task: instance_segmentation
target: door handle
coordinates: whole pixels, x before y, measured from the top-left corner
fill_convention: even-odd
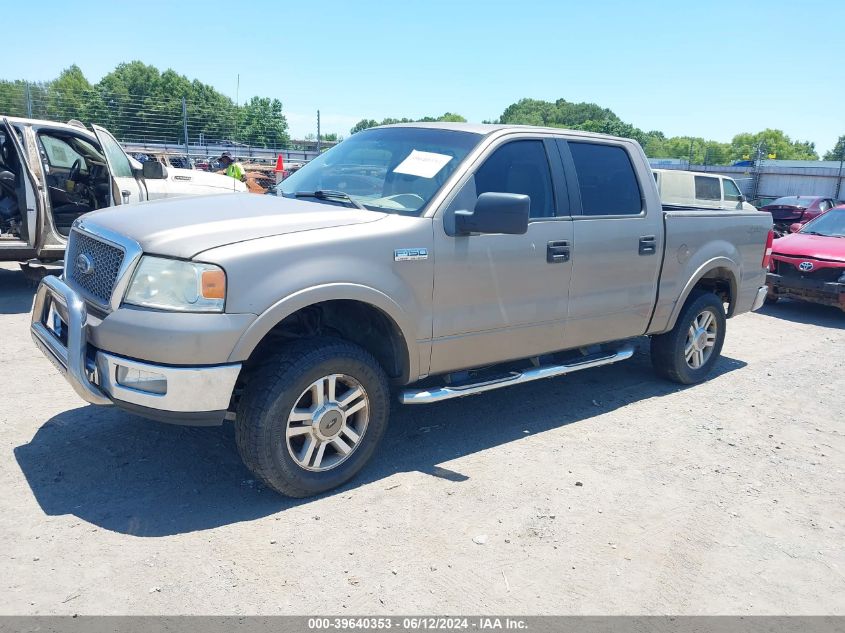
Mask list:
[[[656,236],[650,235],[652,236],[642,236],[639,240],[639,255],[652,255],[656,253]]]
[[[564,263],[569,261],[570,257],[570,246],[568,241],[549,241],[547,245],[547,263]]]

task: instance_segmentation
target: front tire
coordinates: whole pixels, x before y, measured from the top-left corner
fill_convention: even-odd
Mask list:
[[[720,298],[710,292],[696,291],[687,301],[673,329],[664,334],[651,337],[651,358],[654,369],[660,376],[681,384],[696,384],[706,379],[719,358],[724,341],[726,328],[726,321],[724,307]]]
[[[266,359],[248,382],[238,407],[236,422],[236,442],[243,461],[256,477],[277,492],[290,497],[306,497],[332,489],[348,481],[369,461],[385,431],[389,415],[389,390],[387,377],[375,359],[361,347],[339,339],[314,338],[296,341]]]

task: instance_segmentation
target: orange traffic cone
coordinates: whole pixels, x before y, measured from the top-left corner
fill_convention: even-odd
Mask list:
[[[277,184],[283,180],[285,176],[284,164],[283,159],[281,153],[277,157],[276,165],[274,170],[275,174],[275,179]]]

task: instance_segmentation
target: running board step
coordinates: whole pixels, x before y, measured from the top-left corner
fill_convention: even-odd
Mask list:
[[[633,345],[625,345],[617,351],[601,356],[560,365],[549,365],[517,372],[512,372],[511,375],[460,386],[445,386],[426,389],[408,389],[401,392],[400,398],[401,404],[427,404],[455,398],[463,397],[497,389],[542,379],[557,377],[582,370],[610,364],[629,359],[634,353],[635,349]]]

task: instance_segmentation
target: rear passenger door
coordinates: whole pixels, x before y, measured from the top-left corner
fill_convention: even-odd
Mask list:
[[[603,139],[575,140],[557,142],[571,195],[573,225],[572,270],[565,338],[567,348],[637,336],[645,333],[654,308],[663,246],[662,211],[655,191],[648,197],[643,187],[654,189],[652,175],[639,155],[633,155],[636,145]],[[647,199],[653,200],[654,211],[648,212]]]

